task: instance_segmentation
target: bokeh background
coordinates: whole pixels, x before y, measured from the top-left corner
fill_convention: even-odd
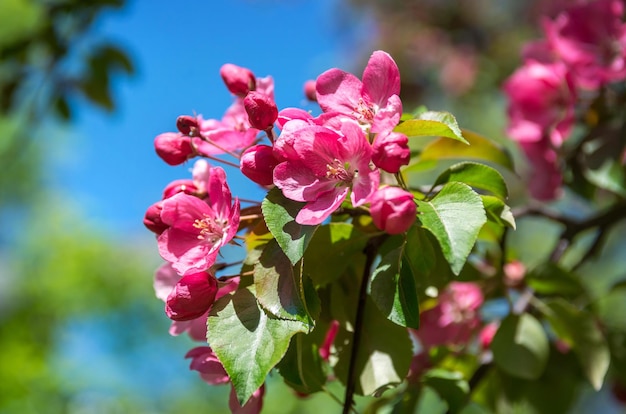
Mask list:
[[[278,108],[294,106],[315,109],[304,100],[303,83],[329,68],[338,67],[359,74],[372,51],[381,48],[391,53],[401,69],[403,101],[407,110],[422,105],[455,113],[461,125],[505,143],[515,155],[517,149],[504,138],[505,103],[500,90],[501,81],[519,65],[520,44],[538,36],[538,15],[553,13],[562,1],[467,0],[463,1],[291,0],[171,1],[159,0],[0,0],[0,413],[146,413],[227,412],[228,387],[208,387],[182,357],[193,345],[187,338],[168,336],[169,322],[152,290],[152,276],[161,262],[153,235],[141,223],[146,208],[159,199],[164,185],[175,179],[190,177],[189,166],[169,167],[154,154],[153,138],[160,133],[174,130],[177,115],[196,114],[219,119],[232,100],[219,75],[221,64],[232,63],[249,68],[257,75],[274,77]],[[298,400],[276,377],[269,380],[265,412],[336,412],[339,406],[324,395]],[[263,192],[242,180],[236,170],[227,170],[233,192],[240,197],[261,199]]]

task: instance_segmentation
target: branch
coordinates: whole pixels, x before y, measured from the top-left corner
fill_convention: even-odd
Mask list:
[[[363,272],[360,289],[356,314],[350,359],[349,364],[343,410],[343,414],[348,414],[353,408],[353,400],[356,382],[356,364],[363,327],[363,320],[368,288],[371,272],[371,268],[374,262],[378,249],[387,237],[387,233],[369,239],[363,251],[366,256],[366,260]]]

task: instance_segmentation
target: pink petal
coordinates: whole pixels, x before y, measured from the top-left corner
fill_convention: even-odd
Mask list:
[[[318,198],[314,201],[306,204],[300,211],[296,217],[296,222],[305,225],[316,225],[322,223],[325,219],[329,217],[331,213],[337,209],[345,199],[348,192],[348,187],[339,187],[318,196]]]
[[[356,76],[338,69],[334,68],[323,73],[317,78],[316,85],[316,90],[318,102],[324,112],[335,111],[348,114],[352,113],[358,105],[361,95],[361,91],[362,83]]]
[[[363,75],[363,94],[369,102],[376,104],[381,107],[386,105],[387,101],[391,96],[400,94],[400,75],[399,70],[395,62],[388,53],[381,51],[375,51],[371,56],[365,69]]]

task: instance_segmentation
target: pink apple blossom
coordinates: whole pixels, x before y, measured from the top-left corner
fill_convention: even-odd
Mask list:
[[[338,320],[333,320],[330,325],[326,334],[324,341],[319,349],[320,356],[323,360],[328,361],[331,353],[331,348],[333,344],[339,329],[340,324]]]
[[[529,167],[527,171],[527,175],[528,189],[531,195],[538,200],[545,201],[549,201],[558,198],[561,193],[560,188],[562,181],[562,176],[558,164],[558,155],[547,140],[546,139],[536,142],[521,142],[520,145],[529,162]]]
[[[420,318],[420,328],[413,332],[419,339],[422,347],[427,348],[442,345],[455,345],[466,344],[471,335],[475,332],[480,323],[478,311],[483,302],[483,295],[479,286],[471,282],[451,282],[447,288],[439,297],[439,301],[436,306],[421,313]]]
[[[260,92],[250,91],[243,100],[243,104],[249,119],[250,125],[254,128],[264,131],[271,129],[278,116],[278,110],[276,104],[272,98]]]
[[[566,67],[561,63],[546,64],[534,61],[528,61],[525,65],[514,72],[506,81],[504,85],[504,92],[508,95],[509,101],[508,113],[509,117],[509,125],[507,131],[510,137],[519,142],[536,142],[541,140],[545,137],[549,137],[554,146],[559,146],[566,139],[572,128],[574,121],[574,107],[576,100],[576,95],[572,79]]]
[[[162,205],[162,201],[159,201],[149,206],[144,216],[143,222],[146,228],[158,235],[159,235],[166,230],[170,226],[162,222],[161,217]]]
[[[179,179],[171,182],[164,188],[162,195],[162,199],[166,199],[171,197],[176,194],[181,192],[192,195],[197,194],[198,190],[193,180],[189,179]]]
[[[478,336],[480,345],[483,350],[485,350],[489,348],[498,329],[500,325],[496,322],[491,322],[483,327],[480,331]]]
[[[354,206],[360,206],[367,202],[371,194],[378,188],[379,178],[379,171],[371,166],[372,148],[363,132],[355,123],[344,123],[341,134],[327,128],[313,125],[307,125],[305,121],[294,120],[286,124],[274,147],[276,159],[283,160],[274,170],[274,184],[282,190],[284,196],[292,200],[306,203],[296,217],[298,223],[306,225],[320,224],[338,208],[352,189],[351,200]],[[291,128],[291,122],[299,128]]]
[[[158,135],[154,140],[154,144],[157,155],[169,165],[178,165],[197,155],[194,147],[192,144],[192,139],[188,136],[179,133],[171,132],[167,132]]]
[[[256,89],[256,79],[252,71],[246,68],[228,63],[222,66],[220,70],[220,74],[229,91],[235,95],[242,97],[246,95],[247,93]]]
[[[544,20],[543,24],[548,43],[561,60],[573,70],[578,85],[585,88],[595,89],[609,82],[626,79],[626,23],[623,22],[624,6],[623,0],[597,0],[576,3],[560,14],[553,20]]]
[[[230,379],[223,366],[213,351],[210,347],[203,346],[191,349],[184,358],[191,358],[190,369],[198,371],[202,379],[210,385],[217,385],[229,383]],[[229,407],[233,414],[256,414],[260,413],[263,403],[263,398],[265,391],[265,387],[263,384],[259,389],[254,392],[246,404],[242,407],[239,403],[233,388],[231,386],[231,391],[229,399]]]
[[[208,269],[214,264],[220,248],[231,240],[238,230],[240,208],[238,199],[231,205],[232,199],[224,171],[219,167],[213,167],[210,171],[208,194],[208,200],[202,200],[196,197],[183,193],[179,193],[163,201],[161,220],[170,227],[163,232],[158,238],[159,252],[164,259],[171,263],[173,267],[179,274],[184,275],[200,272]]]
[[[306,99],[312,102],[317,102],[316,91],[316,81],[314,80],[309,80],[304,83],[304,95]]]
[[[402,165],[407,165],[410,160],[410,150],[408,144],[408,137],[403,134],[395,132],[384,132],[376,135],[373,145],[373,153],[372,160],[376,166],[390,173],[397,173]]]
[[[177,128],[182,135],[191,136],[197,136],[199,133],[199,126],[197,117],[185,115],[182,115],[177,118],[176,123]]]
[[[366,133],[376,133],[392,131],[398,123],[402,112],[402,104],[399,96],[400,90],[400,74],[396,64],[388,53],[381,51],[375,51],[371,56],[363,73],[362,81],[352,74],[336,68],[331,69],[318,76],[316,83],[316,94],[318,102],[324,112],[339,112],[343,118],[353,121],[360,125]]]
[[[274,156],[272,147],[267,145],[256,145],[245,150],[242,154],[240,160],[240,169],[243,174],[251,180],[256,183],[263,186],[268,186],[273,184],[273,171],[278,162],[278,161]]]
[[[215,299],[218,287],[216,279],[214,275],[208,272],[197,272],[199,273],[188,274],[182,277],[175,285],[166,300],[165,312],[170,319],[178,321],[185,321],[198,318],[205,314],[209,310]]]
[[[374,224],[380,229],[390,234],[399,234],[405,232],[412,226],[416,219],[416,214],[417,208],[412,194],[398,187],[391,186],[387,186],[379,189],[372,194],[370,211]]]

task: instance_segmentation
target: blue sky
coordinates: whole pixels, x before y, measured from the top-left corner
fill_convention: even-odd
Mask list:
[[[109,12],[98,21],[92,36],[116,42],[130,55],[136,68],[136,75],[130,79],[119,76],[112,85],[117,106],[114,114],[107,114],[80,101],[76,102],[77,120],[71,128],[68,143],[57,155],[54,167],[57,187],[71,194],[78,206],[87,216],[115,234],[145,232],[141,221],[146,208],[159,199],[163,188],[174,179],[190,177],[191,163],[178,167],[169,167],[155,155],[153,138],[160,133],[174,130],[177,115],[198,113],[207,118],[220,118],[232,100],[219,75],[219,69],[226,62],[250,68],[258,76],[273,76],[276,87],[276,100],[279,108],[307,105],[303,97],[302,84],[332,66],[352,70],[351,64],[360,56],[368,56],[371,52],[370,39],[373,27],[364,16],[352,16],[340,0],[274,0],[188,1],[176,2],[131,0],[124,9]],[[237,170],[227,169],[233,194],[245,198],[262,198],[264,193],[239,178]]]

